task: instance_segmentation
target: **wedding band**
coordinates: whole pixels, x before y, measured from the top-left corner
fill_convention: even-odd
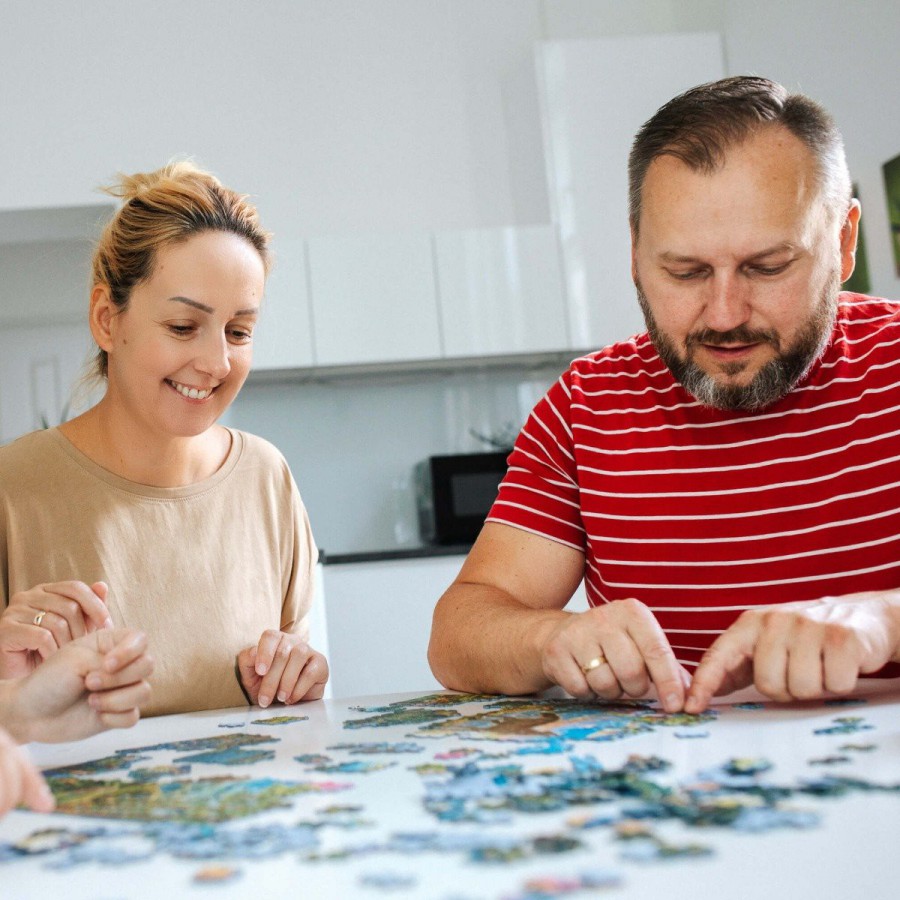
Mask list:
[[[587,674],[604,664],[605,660],[602,654],[601,654],[591,659],[588,663],[581,666],[583,672]]]
[[[36,626],[41,626],[43,619],[48,612],[45,610],[41,610],[33,617],[33,624]]]

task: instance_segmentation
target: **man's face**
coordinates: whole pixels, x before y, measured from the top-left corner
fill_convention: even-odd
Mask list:
[[[855,202],[843,220],[827,209],[821,199],[812,155],[800,141],[780,126],[767,127],[730,150],[723,165],[711,174],[694,171],[675,157],[663,155],[651,163],[643,187],[639,234],[633,240],[631,267],[652,342],[676,378],[703,404],[726,409],[761,408],[783,397],[800,380],[827,344],[834,318],[840,282],[852,273],[859,209]]]

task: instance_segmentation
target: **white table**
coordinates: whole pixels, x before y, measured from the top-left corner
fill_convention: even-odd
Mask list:
[[[627,710],[546,700],[477,700],[449,693],[322,701],[288,709],[237,709],[144,720],[134,728],[67,745],[31,745],[32,756],[52,774],[58,798],[70,812],[105,811],[109,816],[13,812],[0,823],[0,895],[6,900],[34,898],[279,897],[328,898],[402,896],[440,900],[607,896],[617,898],[894,898],[897,892],[896,853],[900,831],[900,694],[874,697],[854,705],[811,704],[743,709],[723,704],[710,719],[673,723],[648,704]],[[736,815],[741,826],[689,824],[692,818],[727,819]],[[60,769],[113,756],[106,768]],[[844,796],[816,796],[815,785],[828,794],[843,785]],[[238,759],[221,756],[225,742]],[[275,725],[277,716],[304,717]]]

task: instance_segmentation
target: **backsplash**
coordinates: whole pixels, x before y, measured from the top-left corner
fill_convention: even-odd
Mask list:
[[[347,377],[332,381],[302,381],[267,384],[247,384],[228,413],[227,424],[263,436],[276,445],[287,458],[306,504],[318,545],[330,553],[350,553],[407,546],[419,543],[411,477],[413,465],[429,455],[491,450],[471,433],[494,437],[518,430],[533,406],[560,373],[561,367],[527,367],[509,369]]]

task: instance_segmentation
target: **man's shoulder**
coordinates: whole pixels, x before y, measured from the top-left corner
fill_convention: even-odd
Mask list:
[[[887,352],[888,348],[893,348],[900,339],[900,301],[847,292],[842,292],[839,297],[838,313],[835,321],[836,350],[854,357],[859,353],[867,354],[881,347]]]
[[[900,301],[844,291],[839,295],[838,308],[838,322],[843,325],[879,327],[884,324],[900,320]]]

